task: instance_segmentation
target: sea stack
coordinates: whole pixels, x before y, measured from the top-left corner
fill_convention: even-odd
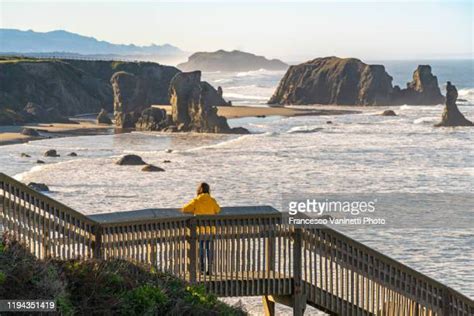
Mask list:
[[[193,72],[185,72],[177,74],[170,83],[169,93],[172,110],[171,124],[175,126],[174,130],[179,131],[189,131],[209,133],[245,133],[244,129],[231,129],[228,124],[226,118],[217,114],[217,109],[210,101],[217,91],[206,82],[201,82],[201,71],[195,71]]]
[[[394,87],[393,98],[393,104],[428,105],[441,104],[445,102],[445,99],[441,93],[438,83],[437,77],[432,74],[431,66],[427,65],[419,65],[413,74],[413,78],[411,82],[407,83],[407,87],[405,89],[401,89],[397,86]]]
[[[317,58],[308,62],[290,67],[281,81],[276,91],[269,101],[269,104],[283,105],[296,104],[302,105],[307,104],[327,104],[350,105],[385,105],[389,104],[392,89],[392,77],[387,74],[383,65],[368,65],[357,59],[350,58],[326,57],[324,58]]]
[[[446,97],[446,105],[443,113],[441,122],[435,125],[437,127],[472,126],[474,125],[472,122],[465,118],[463,114],[459,111],[456,102],[458,95],[457,88],[448,81],[446,89],[447,90]]]
[[[381,105],[400,105],[404,104],[419,105],[433,105],[443,103],[444,99],[439,89],[437,77],[433,75],[429,65],[420,65],[414,72],[412,81],[408,83],[405,89],[392,85],[392,78],[386,71],[383,65],[368,65],[357,59],[351,58],[325,57],[315,59],[289,68],[271,99],[267,103],[275,105],[302,105],[321,104],[374,106]]]
[[[123,128],[134,128],[140,117],[143,110],[155,104],[168,104],[169,99],[168,90],[171,79],[180,71],[176,68],[150,63],[139,63],[137,69],[125,70],[119,71],[113,74],[110,80],[113,91],[114,113],[115,123],[116,127]]]

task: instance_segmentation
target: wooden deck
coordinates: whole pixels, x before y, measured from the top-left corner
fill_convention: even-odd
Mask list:
[[[193,216],[181,214],[175,209],[151,209],[86,216],[44,195],[5,175],[0,173],[0,228],[9,232],[27,245],[32,253],[40,258],[55,257],[60,259],[121,258],[149,264],[159,271],[166,271],[191,283],[204,284],[209,291],[219,296],[262,296],[266,314],[274,314],[275,301],[292,306],[295,315],[302,315],[307,304],[329,313],[339,315],[458,315],[469,316],[474,315],[474,303],[470,298],[330,228],[311,229],[294,227],[284,224],[281,213],[269,206],[225,207],[219,216]],[[209,274],[200,272],[202,266],[209,270]],[[210,250],[210,258],[205,251],[207,246]]]

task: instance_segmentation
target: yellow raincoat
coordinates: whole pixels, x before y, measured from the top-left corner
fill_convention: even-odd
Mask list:
[[[183,213],[190,213],[196,215],[217,215],[220,211],[220,207],[214,198],[213,198],[207,193],[203,193],[198,196],[185,205],[182,209]],[[210,227],[208,226],[200,226],[198,229],[198,233],[203,234],[216,233],[216,229],[215,226]]]

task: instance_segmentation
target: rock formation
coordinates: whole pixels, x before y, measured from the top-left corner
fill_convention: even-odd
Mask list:
[[[43,192],[48,192],[50,191],[48,186],[44,183],[40,183],[30,182],[29,184],[28,182],[28,187],[29,187],[36,191]]]
[[[441,94],[436,76],[432,75],[430,66],[426,65],[418,66],[413,75],[413,81],[407,84],[407,89],[401,89],[397,86],[392,87],[392,77],[387,73],[383,65],[368,65],[357,59],[351,58],[343,59],[336,57],[326,57],[312,60],[302,64],[290,67],[268,103],[276,105],[299,104],[326,104],[349,105],[393,105],[408,104],[417,105],[438,104],[443,102],[444,98]]]
[[[250,53],[235,50],[230,51],[219,50],[215,52],[201,52],[195,53],[189,57],[187,62],[177,65],[178,68],[183,71],[194,71],[198,70],[203,71],[227,71],[231,72],[240,71],[250,71],[262,69],[273,70],[285,70],[289,67],[287,64],[277,59],[270,60],[262,56],[258,56]]]
[[[434,126],[440,127],[447,126],[474,126],[474,125],[471,121],[467,120],[464,116],[459,110],[456,104],[457,96],[458,98],[458,93],[456,87],[448,81],[446,89],[447,90],[446,97],[446,105],[443,113],[441,122]]]
[[[113,74],[120,71],[124,71],[142,78],[151,79],[149,93],[153,95],[152,101],[158,104],[168,104],[169,99],[168,94],[169,83],[173,76],[180,71],[176,68],[149,62],[95,61],[73,60],[44,59],[24,58],[19,57],[8,59],[0,64],[0,125],[18,125],[28,122],[20,115],[24,106],[29,102],[38,104],[47,109],[56,109],[60,115],[64,117],[85,113],[99,112],[103,106],[110,112],[113,108],[113,91],[110,80]]]
[[[24,128],[21,132],[22,135],[37,137],[40,136],[37,130],[35,129],[28,128]]]
[[[383,111],[380,115],[383,116],[397,116],[397,114],[392,110],[387,110]]]
[[[157,131],[162,130],[168,127],[171,123],[171,119],[169,115],[167,115],[166,111],[162,109],[150,107],[146,109],[142,112],[135,125],[136,129],[140,130],[151,131]]]
[[[102,108],[100,112],[97,117],[97,123],[100,124],[105,124],[109,125],[112,124],[112,120],[109,118],[108,113],[105,109]]]
[[[125,155],[119,159],[116,163],[116,164],[121,165],[146,165],[146,164],[141,157],[137,155],[129,154],[130,155]]]
[[[216,91],[206,82],[201,82],[201,71],[195,71],[193,72],[177,74],[170,83],[170,102],[172,106],[172,110],[171,125],[175,126],[177,131],[188,131],[212,133],[244,133],[249,131],[239,129],[231,129],[227,123],[226,117],[217,116],[217,108],[209,102],[210,98]]]
[[[276,91],[269,101],[269,104],[276,104],[280,105],[291,104],[328,104],[351,105],[372,105],[387,104],[390,99],[392,89],[392,78],[386,72],[383,66],[379,65],[367,65],[357,59],[351,58],[343,59],[335,57],[328,57],[324,58],[318,58],[302,64],[290,67],[281,81]]]
[[[397,104],[426,105],[441,104],[446,100],[441,93],[438,83],[437,77],[432,74],[431,66],[427,65],[419,65],[413,74],[413,80],[407,84],[406,89],[401,89],[397,86],[394,87],[393,98],[392,103]]]
[[[46,108],[41,105],[37,104],[33,102],[28,102],[20,114],[23,115],[25,121],[28,122],[54,123],[76,123],[71,121],[66,117],[60,114],[57,108],[52,107]]]
[[[164,172],[165,170],[161,168],[154,165],[148,164],[141,169],[141,170],[147,172]]]
[[[45,158],[46,157],[60,157],[60,156],[57,152],[56,150],[52,149],[48,150],[44,153]]]

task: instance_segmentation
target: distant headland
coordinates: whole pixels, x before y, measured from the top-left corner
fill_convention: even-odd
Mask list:
[[[236,50],[232,51],[219,50],[214,52],[199,52],[195,53],[189,57],[187,62],[179,64],[176,67],[183,71],[191,71],[198,70],[210,72],[215,71],[223,71],[227,72],[242,71],[250,71],[262,69],[271,70],[286,70],[289,66],[280,60],[274,59],[269,60],[263,56],[260,56],[249,53]]]

